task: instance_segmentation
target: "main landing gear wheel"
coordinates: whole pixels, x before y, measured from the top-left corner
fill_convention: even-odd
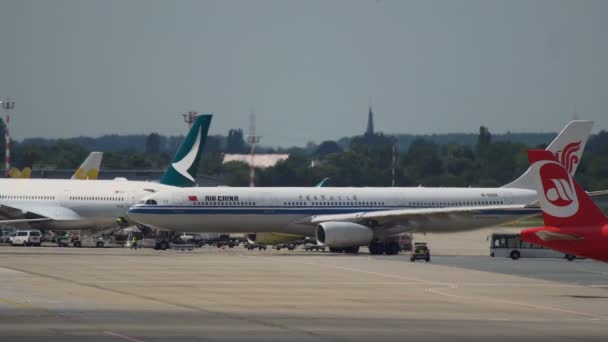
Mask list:
[[[381,241],[375,241],[371,242],[368,248],[371,255],[380,255],[384,254],[385,250],[385,246],[383,242]]]
[[[394,241],[390,241],[385,244],[385,251],[386,255],[395,255],[399,253],[400,248],[398,242]]]
[[[329,248],[330,252],[335,253],[340,253],[344,252],[344,249],[341,248],[331,247]]]

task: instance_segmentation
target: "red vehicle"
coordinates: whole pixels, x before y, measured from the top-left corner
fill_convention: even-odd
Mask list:
[[[549,151],[529,151],[528,155],[533,175],[536,178],[540,204],[545,226],[523,230],[520,235],[522,240],[570,254],[608,262],[608,220],[587,194]]]

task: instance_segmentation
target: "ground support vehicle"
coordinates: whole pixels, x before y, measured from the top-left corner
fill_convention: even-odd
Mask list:
[[[427,245],[427,244],[423,242],[418,242],[420,243],[415,243],[414,246],[411,251],[410,257],[410,261],[414,262],[417,260],[424,260],[427,262],[431,261],[430,260],[430,250]]]

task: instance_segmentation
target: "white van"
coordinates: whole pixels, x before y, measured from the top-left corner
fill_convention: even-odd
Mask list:
[[[12,247],[12,245],[31,246],[29,245],[36,246],[41,246],[41,232],[37,230],[19,230],[12,233],[9,242]]]

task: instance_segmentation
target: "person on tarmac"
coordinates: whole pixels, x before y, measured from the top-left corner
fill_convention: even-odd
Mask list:
[[[137,237],[134,235],[133,234],[131,241],[131,249],[136,249],[138,248],[137,243]]]

